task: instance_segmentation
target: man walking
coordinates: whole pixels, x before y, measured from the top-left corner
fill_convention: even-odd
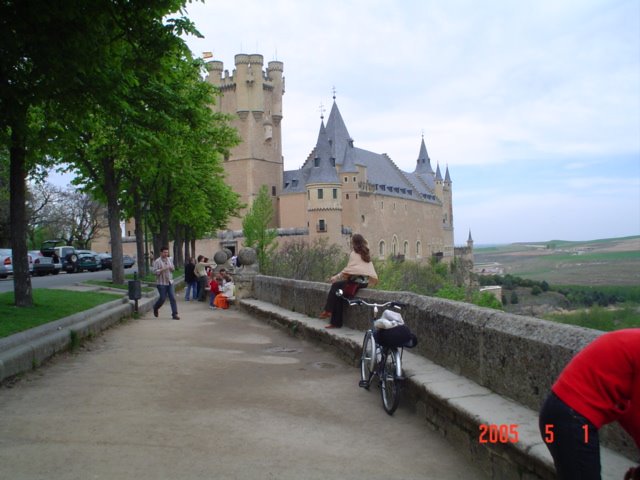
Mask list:
[[[179,320],[175,295],[172,277],[172,273],[175,269],[172,261],[169,255],[169,248],[165,246],[161,248],[160,257],[155,260],[153,264],[153,270],[156,276],[157,289],[160,295],[159,299],[154,303],[153,310],[154,316],[158,318],[158,311],[165,301],[168,295],[172,312],[172,319]]]

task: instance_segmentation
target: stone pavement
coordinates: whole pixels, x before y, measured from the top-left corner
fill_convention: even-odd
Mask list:
[[[150,312],[109,330],[72,353],[62,354],[42,367],[0,387],[0,479],[235,479],[438,479],[483,478],[482,474],[438,434],[430,431],[416,416],[401,407],[392,418],[383,411],[377,390],[366,391],[357,387],[358,371],[318,345],[291,337],[236,307],[226,311],[210,311],[204,303],[179,301],[180,321],[171,320],[169,304],[164,305],[157,320]]]

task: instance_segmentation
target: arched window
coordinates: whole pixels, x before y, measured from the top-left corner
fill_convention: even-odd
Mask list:
[[[399,246],[398,244],[398,240],[397,236],[394,235],[392,242],[392,254],[394,257],[398,255]]]
[[[379,243],[379,255],[380,257],[384,257],[385,255],[385,244],[384,240],[381,240]]]
[[[418,241],[416,243],[416,256],[419,257],[421,256],[421,243],[422,242]]]
[[[408,256],[408,251],[409,249],[408,245],[409,245],[407,241],[405,241],[403,247],[403,255]]]

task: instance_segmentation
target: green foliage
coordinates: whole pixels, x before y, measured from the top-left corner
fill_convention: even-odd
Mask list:
[[[256,249],[259,265],[261,270],[268,269],[268,261],[277,247],[277,230],[270,227],[272,223],[274,214],[274,210],[267,186],[262,185],[249,211],[245,216],[242,223],[243,227],[244,241],[245,246]]]
[[[474,292],[472,299],[472,303],[479,306],[501,310],[503,309],[503,306],[500,300],[499,300],[492,294],[488,292]]]
[[[327,239],[317,239],[311,244],[302,240],[296,240],[288,242],[277,252],[271,255],[263,272],[268,275],[304,280],[323,282],[343,268],[347,261],[348,257],[337,244],[328,244]]]
[[[535,285],[531,288],[531,293],[532,295],[537,296],[541,294],[542,292],[541,286]]]
[[[515,290],[513,290],[510,297],[510,303],[513,304],[517,304],[519,303],[519,299],[517,294]]]
[[[604,331],[611,331],[626,328],[631,328],[640,327],[640,311],[637,304],[625,304],[620,308],[612,309],[596,306],[588,309],[562,314],[548,314],[544,318],[552,321],[591,328]]]

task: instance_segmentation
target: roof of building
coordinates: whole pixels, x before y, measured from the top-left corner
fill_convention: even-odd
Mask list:
[[[336,166],[340,166],[341,173],[358,173],[358,166],[366,168],[367,181],[377,194],[406,198],[411,198],[432,203],[440,203],[435,194],[435,174],[432,168],[423,137],[421,144],[415,172],[405,172],[399,169],[387,154],[379,154],[353,146],[353,140],[349,134],[336,103],[335,99],[326,126],[322,120],[317,142],[312,152],[299,170],[285,171],[283,193],[293,193],[304,192],[309,183],[339,183]],[[449,172],[447,167],[446,178],[450,182]],[[443,180],[438,167],[439,181]]]

